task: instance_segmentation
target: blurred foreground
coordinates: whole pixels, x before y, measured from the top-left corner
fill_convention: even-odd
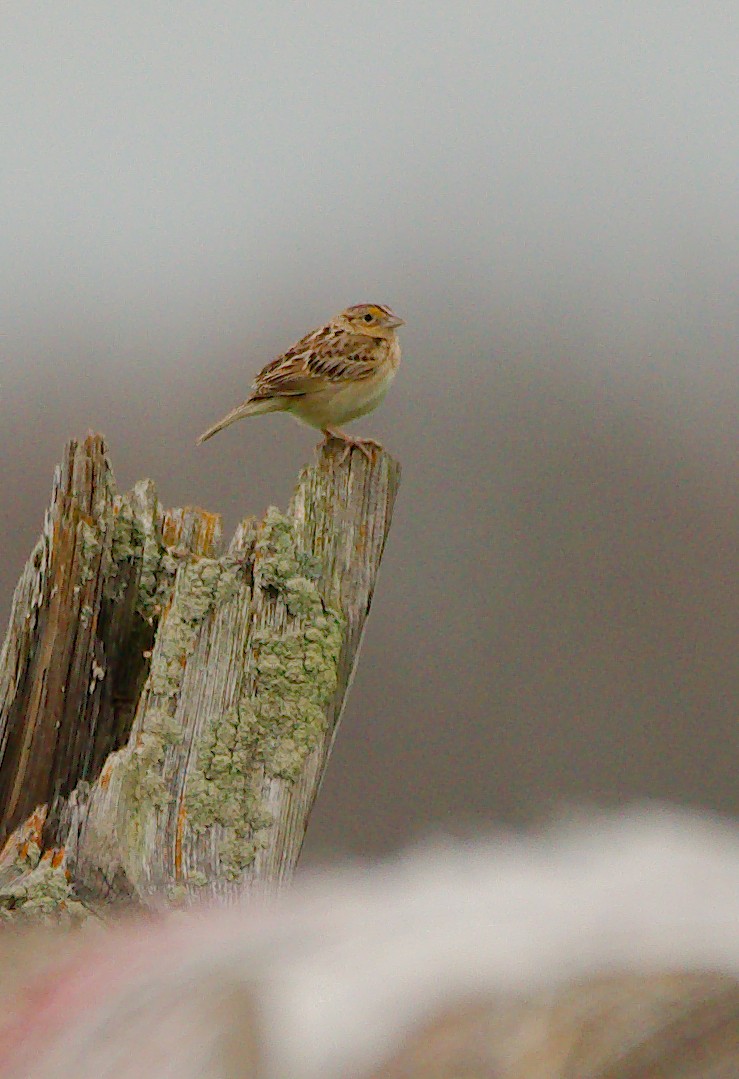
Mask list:
[[[6,1009],[0,1033],[0,1074],[40,1079],[159,1076],[199,1079],[338,1079],[352,1076],[376,1079],[607,1079],[646,1078],[733,1079],[739,1072],[739,830],[717,819],[651,809],[556,826],[544,834],[500,837],[465,845],[437,844],[384,864],[306,877],[273,909],[261,905],[122,924],[110,933],[90,921],[77,933],[29,936],[7,929],[1,938],[0,975]]]

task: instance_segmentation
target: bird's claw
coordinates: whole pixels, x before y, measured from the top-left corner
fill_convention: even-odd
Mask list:
[[[324,447],[333,439],[343,442],[344,446],[338,458],[338,464],[343,464],[353,449],[357,448],[365,457],[370,464],[373,464],[375,450],[382,450],[382,445],[376,440],[369,438],[361,438],[333,432],[327,432],[323,442],[318,445],[318,450]]]

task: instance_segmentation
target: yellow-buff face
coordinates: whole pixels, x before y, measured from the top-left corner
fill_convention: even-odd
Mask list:
[[[388,337],[400,326],[404,324],[404,320],[396,315],[388,306],[376,304],[359,304],[348,308],[342,312],[336,321],[354,332],[373,337],[382,338]]]

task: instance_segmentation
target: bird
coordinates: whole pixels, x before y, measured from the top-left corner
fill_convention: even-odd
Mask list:
[[[320,430],[324,434],[323,447],[333,438],[344,442],[341,462],[355,447],[371,461],[373,450],[383,448],[376,440],[349,435],[338,426],[373,411],[383,400],[399,366],[401,353],[397,330],[405,322],[385,304],[364,303],[350,306],[319,328],[308,333],[289,349],[266,365],[255,378],[247,399],[202,433],[196,442],[198,446],[241,418],[272,412],[287,412],[304,423]]]

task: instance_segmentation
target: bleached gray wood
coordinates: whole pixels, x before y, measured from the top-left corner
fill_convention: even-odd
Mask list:
[[[285,515],[272,508],[262,521],[244,520],[227,550],[221,553],[219,517],[195,508],[164,512],[149,480],[119,496],[101,437],[92,435],[83,443],[71,443],[56,479],[44,533],[19,581],[0,665],[0,823],[6,844],[0,858],[0,909],[31,908],[22,888],[32,874],[37,899],[41,877],[68,910],[81,897],[89,908],[114,900],[180,904],[211,896],[230,900],[255,889],[273,889],[291,879],[353,674],[397,492],[400,467],[381,452],[370,462],[356,450],[344,461],[331,445],[301,474],[293,502]]]

